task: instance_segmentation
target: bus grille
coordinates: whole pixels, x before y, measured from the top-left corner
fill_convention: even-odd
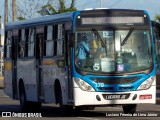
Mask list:
[[[94,82],[108,84],[127,84],[132,83],[141,78],[142,77],[131,77],[127,78],[123,77],[125,78],[91,78]]]

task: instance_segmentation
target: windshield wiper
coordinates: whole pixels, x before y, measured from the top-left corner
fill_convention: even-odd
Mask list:
[[[92,28],[93,33],[97,36],[97,39],[101,41],[101,44],[104,49],[105,47],[106,55],[107,57],[107,49],[105,44],[100,35],[96,29],[97,28]]]
[[[134,28],[132,27],[129,31],[124,39],[121,43],[121,46],[123,46],[126,42],[130,36]]]

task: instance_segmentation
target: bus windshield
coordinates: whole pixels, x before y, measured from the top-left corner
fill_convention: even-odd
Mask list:
[[[88,72],[109,72],[107,73],[113,72],[117,73],[132,72],[136,72],[149,69],[153,64],[152,56],[151,51],[151,43],[150,30],[148,29],[136,29],[130,28],[126,30],[110,30],[112,29],[106,30],[96,30],[96,28],[91,28],[90,30],[82,31],[78,31],[76,32],[75,47],[75,64],[78,69]]]

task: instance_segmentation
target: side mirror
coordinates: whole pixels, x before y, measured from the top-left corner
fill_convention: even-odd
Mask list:
[[[69,33],[69,47],[73,47],[74,46],[75,34],[73,33]]]

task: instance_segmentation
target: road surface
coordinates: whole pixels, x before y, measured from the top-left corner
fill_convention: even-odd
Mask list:
[[[21,117],[25,117],[25,119],[50,120],[50,119],[55,120],[63,120],[61,119],[70,120],[112,120],[116,120],[114,119],[120,120],[118,119],[126,120],[130,119],[131,120],[159,120],[160,118],[160,104],[154,105],[149,104],[143,105],[138,105],[136,114],[133,114],[132,116],[129,114],[123,114],[122,109],[120,106],[114,107],[98,107],[93,111],[78,111],[74,110],[66,115],[62,115],[59,110],[58,106],[57,106],[50,104],[49,105],[43,104],[41,110],[36,113],[23,113],[20,111],[19,102],[20,101],[13,100],[4,94],[3,90],[0,90],[0,120],[11,120],[24,119]],[[8,114],[9,116],[11,112],[11,117],[6,117]],[[147,116],[149,115],[153,116],[151,117]]]

